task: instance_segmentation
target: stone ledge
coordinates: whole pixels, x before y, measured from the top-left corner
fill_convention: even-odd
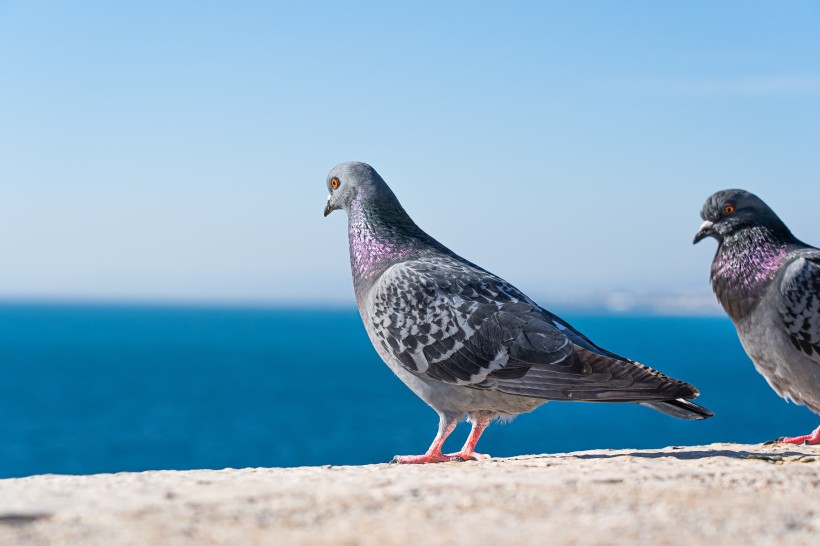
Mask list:
[[[648,450],[601,450],[420,466],[381,465],[142,472],[83,476],[46,475],[0,481],[0,544],[164,545],[421,544],[688,544],[816,544],[820,531],[820,449],[808,446],[792,447],[726,444]]]

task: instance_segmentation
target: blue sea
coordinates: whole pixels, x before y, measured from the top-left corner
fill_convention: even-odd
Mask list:
[[[0,478],[47,473],[79,474],[160,469],[362,464],[388,461],[395,455],[425,452],[437,428],[437,416],[391,373],[371,348],[356,309],[261,309],[140,306],[20,305],[0,305]],[[786,434],[807,434],[820,420],[806,409],[785,403],[773,393],[742,351],[731,323],[725,318],[615,316],[563,313],[564,317],[603,346],[694,384],[703,392],[698,401],[716,412],[716,418],[699,422],[677,420],[639,406],[627,404],[550,403],[507,424],[490,427],[479,444],[479,451],[501,456],[601,448],[645,448],[724,441],[759,442]],[[446,447],[458,450],[470,427],[462,423]]]

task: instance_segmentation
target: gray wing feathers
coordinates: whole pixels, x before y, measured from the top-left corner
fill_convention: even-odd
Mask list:
[[[796,350],[800,351],[816,362],[820,363],[820,251],[810,250],[802,253],[784,268],[779,288],[778,301],[778,309],[784,331]]]
[[[652,369],[636,362],[595,353],[576,346],[567,359],[575,365],[562,368],[533,365],[520,380],[490,379],[484,383],[502,392],[555,400],[600,401],[615,401],[632,402],[646,400],[661,400],[693,397],[699,393],[691,386],[663,375]]]
[[[506,282],[482,270],[445,258],[430,258],[393,265],[376,283],[369,298],[369,313],[373,328],[384,349],[412,373],[426,378],[469,387],[553,400],[642,401],[696,396],[697,392],[693,387],[665,376],[649,368],[600,349],[566,323],[543,310]]]
[[[415,261],[399,264],[389,269],[373,288],[369,309],[374,329],[384,348],[393,354],[411,372],[434,379],[461,385],[478,385],[492,373],[507,377],[522,376],[531,364],[521,365],[529,360],[548,362],[560,361],[571,352],[569,340],[555,328],[549,328],[538,320],[537,308],[520,300],[512,287],[496,278],[457,263]]]

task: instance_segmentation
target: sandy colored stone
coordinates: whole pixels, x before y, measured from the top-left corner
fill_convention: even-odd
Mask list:
[[[0,544],[41,545],[205,545],[332,544],[353,545],[420,544],[475,545],[488,544],[719,544],[723,546],[761,544],[816,545],[820,539],[820,449],[813,447],[770,447],[715,443],[709,446],[675,447],[658,450],[602,450],[421,466],[371,465],[367,466],[161,471],[80,476],[46,475],[0,481]]]

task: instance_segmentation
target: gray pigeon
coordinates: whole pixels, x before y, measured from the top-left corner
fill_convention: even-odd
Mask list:
[[[600,348],[563,320],[542,308],[508,282],[465,260],[422,231],[407,214],[387,184],[370,165],[352,161],[335,166],[327,177],[328,198],[324,216],[339,208],[347,211],[350,255],[356,300],[366,331],[378,354],[405,384],[440,415],[438,434],[424,455],[395,457],[397,463],[424,463],[488,458],[473,449],[490,420],[524,414],[551,400],[640,403],[677,418],[703,419],[712,415],[710,411],[686,400],[699,394],[694,387]],[[460,452],[446,455],[441,452],[444,441],[465,414],[473,425],[468,439]]]
[[[740,341],[757,369],[780,396],[801,405],[805,405],[820,415],[820,250],[809,246],[797,239],[775,213],[758,197],[744,190],[732,189],[717,192],[708,198],[701,211],[703,223],[694,239],[694,244],[711,235],[719,242],[711,268],[711,283],[716,296],[736,327]],[[811,434],[797,437],[782,437],[770,443],[820,444],[820,427]]]

